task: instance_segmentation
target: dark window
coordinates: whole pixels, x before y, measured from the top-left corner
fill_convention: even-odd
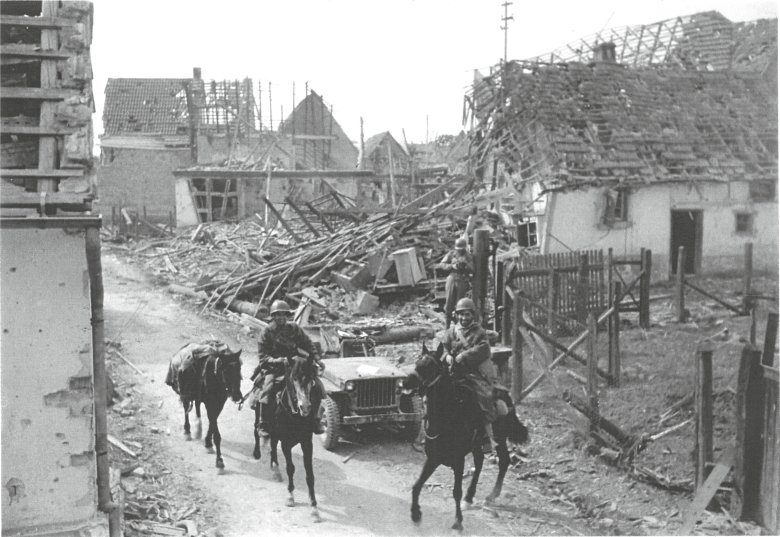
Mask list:
[[[537,232],[537,226],[536,222],[526,222],[518,225],[518,241],[520,246],[525,247],[530,247],[538,245]]]
[[[623,190],[608,190],[605,195],[606,199],[604,218],[604,222],[608,224],[615,222],[623,222],[627,221],[627,191]]]
[[[748,234],[753,232],[753,214],[749,213],[736,213],[735,218],[735,229],[736,233]]]
[[[776,191],[777,183],[774,181],[751,181],[749,184],[750,198],[754,201],[774,201],[776,198]]]

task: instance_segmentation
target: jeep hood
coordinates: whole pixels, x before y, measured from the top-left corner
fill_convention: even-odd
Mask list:
[[[342,381],[362,379],[396,377],[406,377],[408,372],[398,367],[387,358],[373,356],[375,357],[359,357],[331,358],[323,361],[326,368],[323,374],[323,377],[338,386]]]

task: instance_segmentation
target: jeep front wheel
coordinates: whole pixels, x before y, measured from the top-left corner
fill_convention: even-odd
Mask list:
[[[323,446],[327,450],[331,451],[336,447],[340,435],[341,417],[341,413],[337,403],[332,397],[328,397],[322,401],[320,409],[320,414],[319,418],[325,429],[323,434],[318,435]]]

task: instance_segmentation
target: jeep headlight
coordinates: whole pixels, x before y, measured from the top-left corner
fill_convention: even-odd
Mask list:
[[[404,386],[405,378],[401,377],[396,380],[396,384],[397,388],[402,389]]]
[[[344,387],[345,391],[354,391],[356,388],[355,382],[350,380],[345,382]]]

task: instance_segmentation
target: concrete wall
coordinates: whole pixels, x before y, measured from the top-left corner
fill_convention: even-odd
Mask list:
[[[107,535],[107,516],[97,513],[97,498],[92,370],[92,344],[90,290],[85,251],[85,233],[83,228],[57,229],[2,228],[0,244],[3,291],[0,297],[3,334],[0,342],[2,418],[2,534],[7,535],[23,529],[44,533],[47,528],[92,527],[90,535]]]
[[[606,249],[611,247],[616,255],[636,255],[642,247],[651,248],[653,257],[653,280],[666,279],[670,276],[671,211],[687,209],[702,211],[702,274],[709,274],[741,270],[744,262],[744,243],[754,243],[753,262],[754,270],[778,272],[778,202],[754,202],[750,200],[747,183],[699,183],[695,187],[684,184],[646,186],[631,192],[628,201],[628,222],[610,227],[600,223],[604,202],[605,188],[591,188],[575,191],[551,194],[546,214],[539,222],[542,253],[566,252],[570,249]],[[754,214],[754,224],[752,233],[740,234],[735,231],[735,213],[744,211]]]

